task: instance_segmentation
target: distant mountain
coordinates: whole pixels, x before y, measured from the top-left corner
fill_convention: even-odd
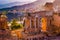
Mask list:
[[[0,5],[0,9],[3,8],[11,7],[17,5],[18,4],[19,6],[20,2],[13,2],[15,3],[11,3]]]
[[[5,4],[1,4],[0,7],[0,9],[5,8],[16,6],[19,6],[27,4],[34,2],[36,1],[31,1],[33,2],[26,1],[28,2],[13,2]]]
[[[30,9],[28,8],[36,9],[40,9],[38,10],[42,9],[40,8],[43,3],[39,0],[28,4],[22,5],[21,6],[20,2],[16,2],[8,4],[4,5],[6,6],[2,5],[1,6],[0,8],[2,7],[4,9],[1,9],[0,10],[0,11],[5,10],[12,10],[16,9],[14,10],[25,9]],[[24,4],[23,2],[22,4]],[[7,6],[8,6],[8,7],[7,8]]]
[[[20,6],[28,3],[20,2],[14,2],[12,3],[11,3],[0,5],[0,10],[2,8],[6,8],[15,6],[19,6],[20,4]]]

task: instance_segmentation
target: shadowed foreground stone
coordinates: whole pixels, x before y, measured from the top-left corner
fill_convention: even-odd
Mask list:
[[[10,31],[8,30],[0,30],[0,40],[14,40],[16,38],[14,38],[10,35]]]

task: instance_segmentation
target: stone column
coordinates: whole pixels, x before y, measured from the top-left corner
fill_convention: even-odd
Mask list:
[[[25,30],[27,30],[26,21],[25,22]]]
[[[41,18],[39,16],[38,21],[38,26],[40,29],[41,25]]]
[[[38,28],[40,28],[39,25],[39,16],[38,19]]]
[[[36,28],[38,24],[37,25],[38,21],[38,15],[36,13],[36,17],[35,15],[36,19],[36,22],[37,20],[36,25],[37,23]]]
[[[31,22],[31,16],[30,19],[30,29],[32,27]]]
[[[29,30],[30,28],[30,32],[31,34],[31,29],[32,27],[31,22],[32,24],[31,18],[30,16],[30,25]]]
[[[35,23],[35,29],[36,27],[36,16],[34,21],[35,21],[34,25]]]

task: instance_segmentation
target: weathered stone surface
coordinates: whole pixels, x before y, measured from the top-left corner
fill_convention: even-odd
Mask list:
[[[8,30],[0,30],[0,40],[12,40],[12,38],[10,34],[10,31]]]

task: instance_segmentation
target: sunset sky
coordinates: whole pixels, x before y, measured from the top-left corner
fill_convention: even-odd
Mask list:
[[[30,3],[35,1],[39,1],[37,0],[0,0],[0,5],[9,3],[14,2],[25,2],[26,4],[26,2]],[[45,2],[50,1],[48,2],[53,2],[53,0],[41,0],[41,2]]]
[[[40,5],[43,5],[47,2],[53,2],[55,0],[0,0],[0,9],[3,8],[12,7],[13,6],[22,5],[34,2],[36,1],[39,2]]]

